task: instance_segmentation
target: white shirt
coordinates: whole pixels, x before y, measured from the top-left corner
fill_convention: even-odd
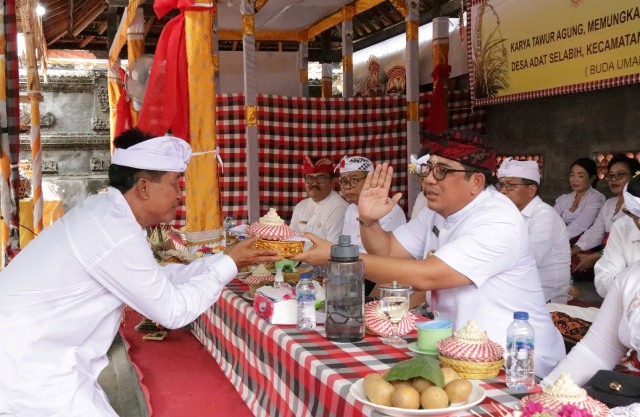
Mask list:
[[[599,295],[604,298],[607,294],[617,274],[632,263],[640,260],[640,231],[633,220],[629,217],[625,215],[614,223],[608,238],[602,257],[598,260],[594,266],[594,284]]]
[[[546,302],[561,303],[567,303],[571,276],[570,265],[571,257],[569,239],[566,232],[566,226],[556,211],[549,205],[544,202],[536,195],[533,200],[521,211],[528,229],[529,239],[538,270],[543,291]]]
[[[232,258],[222,254],[201,259],[190,264],[160,266],[153,256],[144,231],[138,223],[122,194],[114,188],[109,188],[107,193],[89,197],[39,235],[2,271],[0,279],[0,412],[23,417],[61,416],[70,417],[117,417],[97,382],[98,373],[109,363],[106,354],[118,330],[125,304],[167,328],[178,328],[189,323],[218,299],[222,289],[238,272]]]
[[[345,213],[343,229],[342,234],[351,236],[351,243],[359,246],[360,252],[367,253],[362,243],[360,235],[360,226],[358,220],[359,213],[357,204],[350,204]],[[379,220],[379,223],[382,229],[386,231],[391,231],[400,226],[407,223],[406,222],[404,211],[396,204],[390,212]]]
[[[593,188],[589,188],[580,201],[577,209],[573,213],[569,210],[573,204],[576,195],[576,191],[562,195],[556,199],[554,207],[560,215],[567,226],[567,231],[569,239],[579,235],[589,228],[593,223],[606,199],[604,195]]]
[[[506,332],[515,311],[527,311],[536,334],[535,373],[544,377],[565,355],[564,340],[553,324],[550,314],[545,307],[544,297],[537,269],[530,249],[526,227],[522,216],[515,206],[507,197],[492,189],[487,189],[461,210],[445,219],[431,210],[423,210],[417,218],[400,227],[393,232],[397,240],[416,258],[423,258],[427,253],[435,249],[435,255],[452,268],[469,278],[474,284],[465,286],[436,291],[435,309],[439,317],[452,320],[455,330],[462,328],[471,319],[475,319],[480,327],[486,331],[490,339],[505,347],[506,343]]]
[[[427,201],[425,196],[423,192],[420,192],[417,197],[413,207],[412,210],[410,218],[412,220],[416,218],[421,210],[426,207],[427,207]]]
[[[620,210],[615,214],[615,209],[618,201],[618,197],[612,197],[614,198],[607,199],[601,208],[592,226],[584,232],[576,243],[576,244],[582,251],[588,250],[603,244],[603,240],[606,234],[609,233],[614,222],[614,221],[626,215]]]
[[[342,231],[344,220],[344,214],[349,204],[333,190],[324,200],[316,204],[311,198],[307,198],[299,202],[294,208],[290,225],[297,233],[309,232],[313,233],[319,237],[336,244]]]
[[[563,361],[545,379],[544,383],[553,383],[562,372],[568,373],[577,385],[584,385],[599,369],[612,370],[624,355],[629,348],[640,350],[640,279],[640,262],[635,262],[618,274],[595,319],[584,338],[574,347]]]

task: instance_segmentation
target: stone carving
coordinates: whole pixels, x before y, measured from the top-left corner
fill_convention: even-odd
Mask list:
[[[90,167],[92,172],[103,171],[107,171],[109,168],[110,162],[108,161],[103,160],[96,157],[91,157],[90,160]]]
[[[98,86],[96,89],[97,101],[97,107],[99,111],[103,112],[107,112],[109,109],[109,104],[108,91],[106,87],[102,86]]]
[[[93,130],[97,131],[104,130],[108,130],[110,129],[110,125],[109,121],[102,120],[97,118],[91,118],[91,125]]]
[[[67,133],[54,132],[42,135],[41,142],[43,150],[110,150],[110,138],[109,134],[95,133]],[[28,135],[20,135],[20,152],[30,151],[30,145]]]
[[[57,161],[43,161],[42,164],[42,173],[45,174],[56,174],[58,171],[58,165]]]
[[[26,104],[20,106],[20,131],[26,131],[30,129],[31,125],[31,120],[30,105]],[[40,127],[45,128],[52,127],[56,123],[56,117],[52,112],[48,112],[43,115],[40,115]]]

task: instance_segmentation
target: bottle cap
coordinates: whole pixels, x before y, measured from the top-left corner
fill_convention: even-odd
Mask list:
[[[529,316],[527,312],[517,311],[515,312],[514,313],[513,318],[516,320],[528,320],[529,318]]]
[[[340,235],[339,238],[338,244],[331,246],[331,260],[338,261],[347,261],[356,260],[359,256],[359,246],[351,244],[351,236],[347,235]]]
[[[305,273],[301,273],[299,279],[300,277],[300,280],[306,279],[310,279],[312,278],[311,273],[307,272],[303,272]]]
[[[284,282],[284,280],[283,273],[281,269],[276,269],[276,272],[274,280],[276,282]]]

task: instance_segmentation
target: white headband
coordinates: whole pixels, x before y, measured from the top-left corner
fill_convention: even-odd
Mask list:
[[[623,195],[625,208],[634,215],[640,217],[640,198],[634,196],[627,191],[628,183],[624,187]]]
[[[144,141],[125,149],[121,148],[116,148],[112,157],[112,163],[123,166],[140,169],[161,171],[178,172],[184,172],[191,157],[192,151],[190,145],[182,139],[170,136],[163,136]]]
[[[418,159],[416,154],[411,154],[410,157],[409,171],[414,173],[419,174],[424,171],[423,170],[423,166],[426,165],[430,158],[430,154],[426,154],[419,158]]]
[[[518,161],[511,158],[504,159],[497,172],[497,178],[509,177],[513,177],[526,179],[534,181],[538,184],[540,183],[540,175],[538,163],[534,161]]]
[[[361,171],[372,172],[374,169],[373,163],[367,158],[359,156],[349,157],[345,155],[337,166],[336,165],[335,171],[342,173],[357,171]]]

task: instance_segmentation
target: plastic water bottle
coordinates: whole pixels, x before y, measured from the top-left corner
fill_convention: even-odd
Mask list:
[[[310,330],[315,329],[316,323],[316,316],[315,303],[316,299],[315,292],[315,288],[310,274],[306,273],[300,274],[300,280],[296,287],[297,311],[297,328],[300,330]]]
[[[288,283],[284,281],[283,273],[281,269],[276,269],[276,274],[274,279],[273,288],[289,288],[291,287]]]
[[[514,320],[507,329],[506,364],[506,373],[505,380],[507,387],[517,390],[531,390],[534,386],[535,382],[534,365],[534,353],[535,339],[534,330],[528,321],[529,316],[527,312],[514,312]]]

